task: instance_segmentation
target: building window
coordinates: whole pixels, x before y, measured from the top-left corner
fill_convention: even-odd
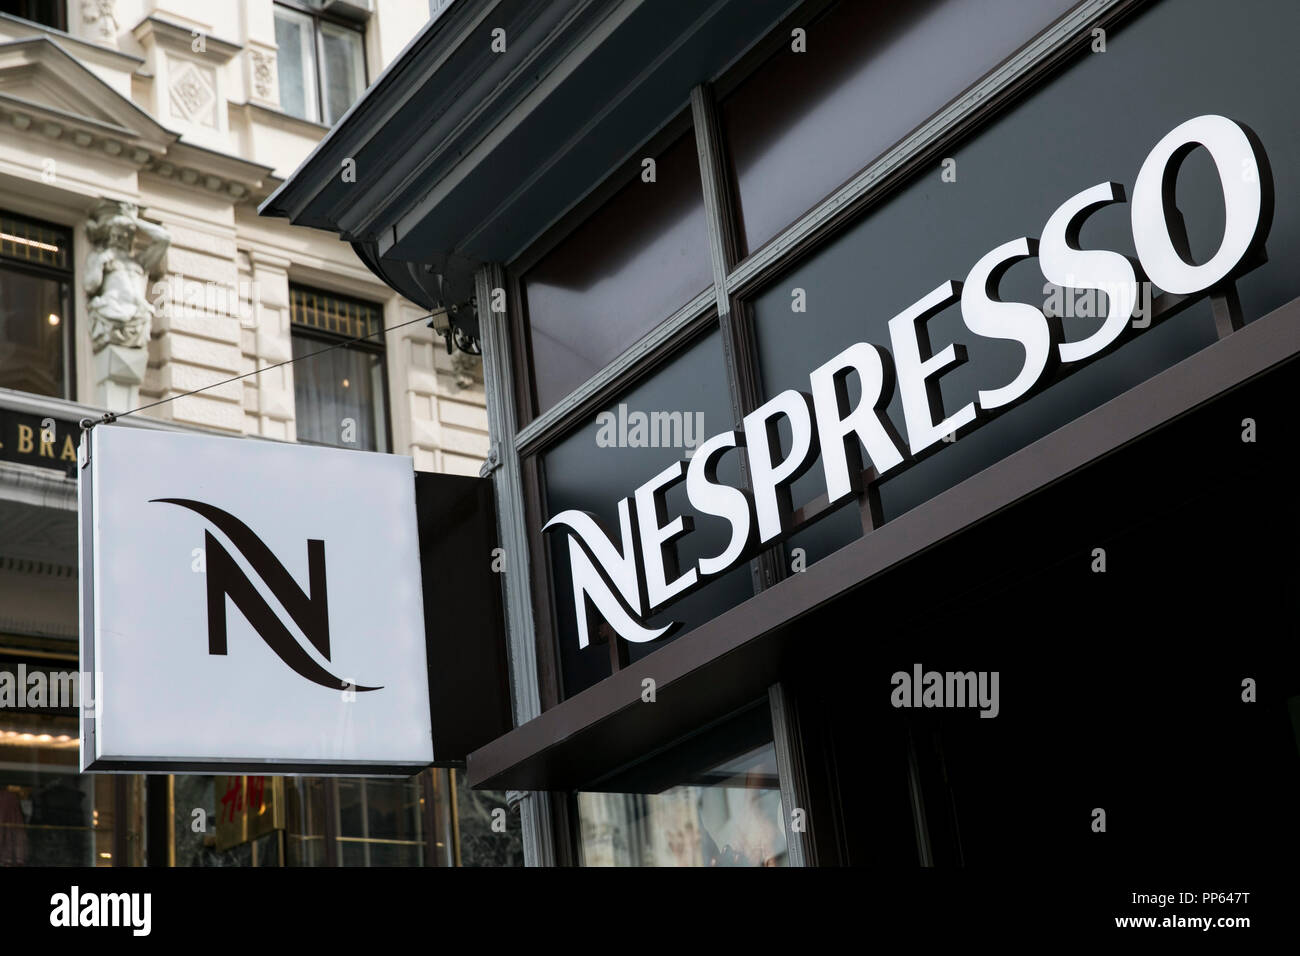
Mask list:
[[[277,60],[281,107],[286,113],[303,119],[332,125],[339,120],[366,87],[366,68],[363,46],[364,30],[345,21],[329,19],[307,9],[275,3],[275,29],[278,52]]]
[[[290,286],[297,436],[299,441],[353,449],[384,452],[388,450],[382,311],[376,304],[317,289]]]
[[[0,213],[0,387],[55,397],[72,398],[72,284],[71,232],[61,227]]]
[[[770,712],[765,702],[630,768],[599,792],[577,792],[579,859],[584,866],[771,867],[788,866],[788,851]]]
[[[0,0],[0,13],[16,16],[57,30],[66,30],[66,0]]]

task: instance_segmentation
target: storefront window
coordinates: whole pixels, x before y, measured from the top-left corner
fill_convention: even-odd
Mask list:
[[[72,298],[71,233],[60,227],[0,213],[0,387],[60,398],[71,397],[71,360]]]
[[[138,777],[80,774],[77,702],[81,693],[75,654],[60,653],[50,641],[0,636],[0,677],[0,866],[108,866],[141,862],[141,843],[138,839],[114,841],[117,828],[138,826]],[[116,861],[119,850],[126,859]]]
[[[339,860],[343,866],[422,866],[425,849],[421,790],[417,779],[383,779],[349,778],[337,780]]]
[[[1208,0],[1158,4],[1112,32],[1105,56],[1084,51],[1070,67],[952,151],[958,169],[956,182],[942,182],[939,167],[928,168],[853,226],[753,299],[764,394],[808,386],[808,372],[856,340],[889,348],[888,320],[946,279],[963,280],[973,264],[994,245],[1019,236],[1037,237],[1056,206],[1086,186],[1111,180],[1131,185],[1144,158],[1162,134],[1196,115],[1219,112],[1254,128],[1269,156],[1277,196],[1300,193],[1300,133],[1289,94],[1290,63],[1283,38],[1300,29],[1300,8],[1246,3],[1229,15]],[[878,485],[883,519],[895,517],[1217,340],[1210,302],[1204,299],[1163,325],[1135,329],[1130,340],[1112,353]],[[974,400],[978,390],[1013,380],[1025,355],[1019,343],[972,336],[955,304],[928,322],[928,333],[936,350],[953,341],[967,345],[969,359],[939,379],[946,415]],[[1237,281],[1244,316],[1259,317],[1300,294],[1300,277],[1285,265],[1300,256],[1300,216],[1280,202],[1267,243],[1269,262]],[[1200,150],[1187,158],[1177,181],[1177,199],[1193,254],[1203,261],[1217,248],[1224,225],[1223,195],[1212,162]],[[1098,327],[1106,311],[1081,296],[1067,310],[1032,258],[1013,265],[1000,284],[1001,298],[1063,313],[1065,336],[1082,339]],[[1116,203],[1096,211],[1084,224],[1081,245],[1134,256],[1129,204]],[[804,547],[809,563],[826,556],[862,533],[856,508],[846,507],[791,540],[790,547]],[[826,490],[819,466],[794,484],[793,503],[803,505]],[[805,289],[807,312],[791,318],[791,289]],[[887,414],[902,431],[901,400],[896,391]],[[1199,28],[1202,16],[1216,19],[1212,38]],[[1203,63],[1224,63],[1224,70],[1205,71]],[[850,380],[851,402],[858,400],[857,380]]]
[[[208,776],[178,775],[170,778],[169,799],[173,833],[169,862],[179,866],[286,866],[321,867],[522,866],[523,861],[517,814],[511,818],[502,793],[469,791],[452,770],[430,769],[409,778]]]
[[[627,773],[622,781],[635,785],[636,792],[581,792],[577,796],[581,861],[584,866],[657,866],[750,867],[787,865],[787,847],[782,803],[768,708],[764,704],[682,744],[666,755]]]
[[[711,280],[711,264],[698,162],[693,138],[689,133],[653,158],[653,181],[645,181],[646,168],[528,272],[524,280],[537,412],[544,412],[708,286]]]
[[[1072,6],[1077,0],[1047,0],[1027,5],[1019,0],[931,0],[917,4],[888,3],[877,0],[842,0],[804,26],[803,50],[795,50],[796,38],[786,37],[781,49],[721,104],[721,116],[737,187],[742,241],[746,251],[755,250],[902,138]]]
[[[617,503],[665,467],[687,458],[704,439],[734,426],[726,385],[720,333],[716,330],[699,339],[646,380],[628,390],[544,454],[548,518],[570,508],[594,513],[611,529],[619,528]],[[566,697],[610,674],[610,631],[602,642],[579,648],[567,536],[556,533],[550,540],[558,640]],[[752,584],[747,564],[681,599],[646,623],[658,627],[670,620],[684,622],[683,628],[670,637],[645,644],[618,643],[632,662],[652,653],[667,641],[752,596]],[[725,520],[704,515],[697,518],[694,530],[677,543],[680,568],[688,568],[701,557],[722,553],[729,542],[730,526]],[[739,454],[733,450],[719,459],[719,481],[739,482]],[[669,515],[688,513],[684,485],[679,483],[665,497]]]

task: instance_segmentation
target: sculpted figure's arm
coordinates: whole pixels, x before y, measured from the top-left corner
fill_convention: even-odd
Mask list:
[[[138,260],[147,272],[153,271],[159,263],[169,247],[170,241],[170,236],[163,228],[147,221],[137,218],[137,225],[139,233],[145,237],[148,242],[138,256]]]
[[[83,285],[86,293],[92,296],[97,294],[103,282],[104,274],[104,264],[110,253],[105,250],[94,249],[88,254],[85,265],[85,273],[83,277]]]

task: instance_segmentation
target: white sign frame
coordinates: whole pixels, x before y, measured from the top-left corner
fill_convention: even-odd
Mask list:
[[[81,772],[412,775],[434,762],[414,475],[410,457],[112,424],[83,432],[78,472],[80,574]]]

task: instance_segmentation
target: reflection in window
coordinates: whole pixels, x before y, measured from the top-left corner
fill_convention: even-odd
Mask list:
[[[277,3],[274,8],[280,104],[284,112],[299,118],[331,125],[338,121],[362,92],[366,86],[362,30]]]
[[[657,156],[655,182],[645,182],[639,175],[550,252],[524,277],[537,411],[545,411],[710,285],[711,267],[698,162],[693,136],[689,133]]]
[[[585,866],[787,866],[787,849],[782,802],[768,710],[764,704],[676,748],[665,758],[656,758],[653,768],[634,769],[624,778],[641,792],[620,793],[586,792],[578,794],[581,860]]]
[[[422,822],[422,797],[417,779],[344,778],[338,781],[338,824],[339,862],[345,866],[418,866],[422,864],[425,846]]]
[[[806,27],[806,53],[794,52],[787,43],[722,103],[721,117],[737,185],[742,241],[747,253],[755,250],[898,141],[1070,7],[1077,0],[1047,0],[1029,5],[1017,0],[928,0],[912,4],[894,4],[871,0],[843,0]]]
[[[371,451],[387,451],[387,416],[385,398],[382,311],[377,305],[324,291],[295,286],[291,288],[291,320],[297,439],[304,442]],[[349,341],[365,335],[365,341]]]
[[[522,866],[524,861],[517,813],[494,818],[493,810],[505,808],[504,793],[468,790],[453,770],[430,769],[409,778],[201,776],[179,775],[172,778],[172,851],[175,866],[230,866],[379,867]],[[204,809],[206,829],[195,830],[194,808]]]
[[[72,264],[70,232],[60,227],[0,213],[0,387],[55,397],[71,397]]]
[[[644,381],[632,387],[544,453],[548,517],[569,509],[590,511],[612,528],[618,528],[617,503],[664,468],[689,457],[701,441],[734,425],[726,379],[720,332],[715,329],[687,347]],[[684,625],[669,637],[645,644],[629,644],[614,636],[579,649],[567,540],[563,533],[547,535],[552,558],[556,627],[565,696],[570,696],[611,674],[610,640],[634,662],[754,594],[749,566],[745,564],[674,602],[645,622],[655,628],[673,620]],[[676,542],[679,565],[683,571],[703,557],[718,555],[726,548],[732,530],[726,519],[696,514],[694,529]],[[669,515],[690,514],[683,483],[677,483],[665,495]],[[739,483],[739,452],[734,450],[719,458],[719,480]]]
[[[0,867],[25,866],[65,866],[86,867],[114,865],[114,830],[119,824],[131,827],[140,778],[123,777],[121,791],[127,798],[119,819],[114,775],[79,774],[79,730],[75,703],[81,687],[70,678],[76,671],[75,655],[55,666],[50,659],[56,652],[44,651],[40,657],[28,659],[8,658],[0,662],[0,789]],[[138,864],[139,840],[132,841],[124,865]],[[38,682],[32,679],[39,673],[45,675],[39,698],[33,696]],[[30,639],[50,648],[56,642]],[[16,643],[30,643],[25,638],[5,638]],[[18,690],[19,676],[26,686]]]
[[[1300,131],[1289,92],[1295,70],[1284,39],[1300,31],[1300,7],[1261,5],[1268,18],[1244,8],[1222,16],[1213,0],[1154,4],[1117,29],[1104,62],[1082,49],[1073,63],[961,143],[959,182],[979,183],[979,189],[938,186],[937,170],[926,168],[753,298],[753,308],[764,397],[807,387],[809,372],[857,340],[889,348],[888,320],[946,279],[963,279],[977,259],[1008,237],[1037,236],[1051,214],[1080,185],[1111,177],[1130,186],[1147,154],[1163,133],[1215,103],[1226,116],[1248,111],[1252,128],[1267,148],[1278,196],[1300,193]],[[897,470],[877,485],[884,521],[893,519],[1217,340],[1210,302],[1203,299],[1169,322],[1146,330],[1136,326],[1128,343],[912,466]],[[951,415],[984,389],[1012,381],[1023,364],[1024,350],[1017,342],[972,336],[955,304],[927,322],[927,332],[936,350],[954,342],[966,346],[968,360],[937,379],[944,413]],[[1300,294],[1300,278],[1294,268],[1276,266],[1300,258],[1300,215],[1280,203],[1267,242],[1270,262],[1236,282],[1245,316],[1262,317]],[[1199,150],[1181,167],[1176,202],[1193,250],[1214,250],[1222,237],[1223,198],[1213,164]],[[813,564],[861,535],[860,517],[848,502],[839,511],[789,539]],[[1134,256],[1130,207],[1116,203],[1089,217],[1082,236],[1085,246]],[[1051,295],[1036,259],[1012,265],[1000,284],[1001,299],[1047,307]],[[826,492],[820,465],[794,483],[792,497],[797,508]],[[1102,322],[1095,310],[1080,311],[1064,319],[1065,335],[1075,341],[1092,333]],[[1198,65],[1215,50],[1230,51],[1235,70],[1207,72]],[[790,322],[790,288],[809,289],[807,313]],[[900,395],[896,389],[885,412],[904,435]],[[1144,81],[1156,61],[1165,64],[1159,85]],[[1216,19],[1214,37],[1201,35],[1202,16]],[[1105,130],[1107,135],[1078,140],[1079,129]],[[860,398],[855,375],[849,382],[851,404]]]

